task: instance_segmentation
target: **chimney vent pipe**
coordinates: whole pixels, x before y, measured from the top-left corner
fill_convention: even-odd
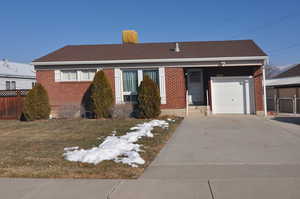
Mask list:
[[[177,42],[176,41],[175,52],[180,52],[179,43]]]

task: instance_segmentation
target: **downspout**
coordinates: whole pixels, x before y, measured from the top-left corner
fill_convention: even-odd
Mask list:
[[[188,87],[187,82],[189,77],[188,76],[188,72],[186,72],[185,75],[185,79],[186,83],[185,81],[186,89],[186,93],[185,97],[186,101],[186,118],[189,114],[189,104],[188,91]]]
[[[267,117],[267,103],[266,88],[266,66],[268,62],[267,58],[264,62],[263,69],[263,87],[264,95],[263,93],[264,108],[264,116]]]

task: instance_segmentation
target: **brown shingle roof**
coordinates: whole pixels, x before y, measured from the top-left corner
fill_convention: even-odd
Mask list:
[[[300,64],[298,64],[284,72],[281,73],[274,78],[280,78],[293,77],[300,76]]]
[[[33,62],[69,61],[93,61],[116,60],[150,59],[161,59],[184,58],[200,58],[223,57],[232,57],[255,56],[267,56],[252,40],[236,40],[234,41],[211,41],[203,42],[199,41],[195,42],[178,42],[179,44],[180,52],[174,52],[175,42],[161,43],[149,43],[127,44],[114,44],[92,45],[74,45],[66,46],[40,58],[34,60]]]

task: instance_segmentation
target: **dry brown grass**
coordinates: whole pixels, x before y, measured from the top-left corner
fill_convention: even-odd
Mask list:
[[[76,146],[87,149],[100,144],[102,142],[98,138],[104,138],[109,135],[111,135],[113,130],[117,130],[117,135],[121,135],[127,132],[129,128],[139,123],[145,122],[147,120],[88,120],[82,119],[74,120],[55,120],[28,122],[10,121],[0,121],[0,177],[22,177],[45,178],[107,178],[111,179],[122,178],[135,178],[139,177],[164,145],[181,121],[178,117],[175,123],[171,123],[168,129],[155,128],[153,132],[155,134],[154,138],[141,138],[138,143],[143,144],[145,152],[140,154],[147,162],[136,169],[129,166],[111,161],[104,161],[97,165],[82,163],[70,162],[63,159],[64,147]]]

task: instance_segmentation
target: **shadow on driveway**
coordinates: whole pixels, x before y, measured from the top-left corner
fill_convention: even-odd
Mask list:
[[[286,116],[278,116],[280,117],[275,117],[271,119],[273,120],[286,123],[290,123],[300,125],[300,117]]]

